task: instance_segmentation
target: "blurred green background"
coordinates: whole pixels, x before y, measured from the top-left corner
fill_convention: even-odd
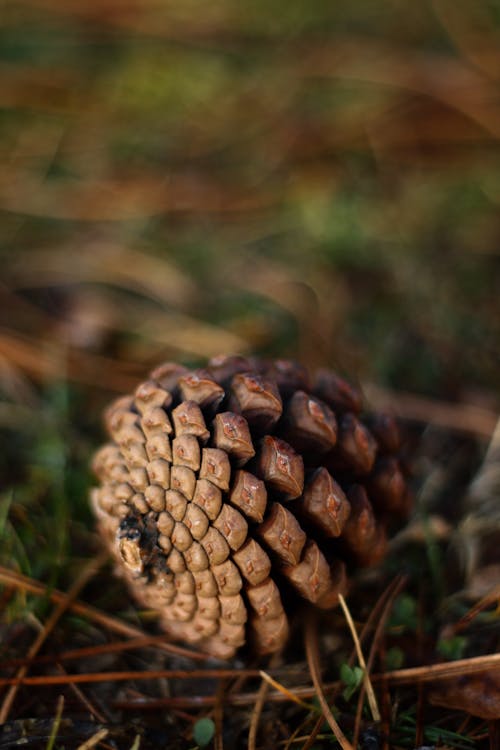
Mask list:
[[[153,0],[5,0],[0,23],[0,252],[1,256],[0,385],[1,469],[7,479],[3,510],[4,557],[37,576],[47,567],[28,552],[46,546],[55,518],[90,521],[86,504],[88,456],[99,438],[99,412],[109,395],[132,387],[150,366],[170,357],[193,363],[225,350],[298,357],[312,365],[336,365],[362,383],[377,383],[374,399],[407,392],[473,410],[474,432],[485,438],[491,432],[499,402],[500,264],[500,4],[495,0],[478,3],[450,0],[327,3],[314,0],[255,0],[251,3]],[[433,403],[405,398],[398,402],[407,416],[433,417]],[[57,552],[65,560],[67,537],[60,530]]]
[[[3,271],[1,352],[18,367],[39,378],[55,373],[73,353],[79,362],[69,376],[120,390],[125,374],[161,357],[201,358],[222,350],[253,350],[298,356],[314,363],[340,363],[354,374],[405,389],[460,398],[465,387],[498,389],[500,190],[500,4],[440,0],[411,4],[403,1],[347,3],[269,0],[249,3],[215,2],[33,0],[4,3],[0,32],[0,233]],[[97,352],[118,364],[92,361]]]

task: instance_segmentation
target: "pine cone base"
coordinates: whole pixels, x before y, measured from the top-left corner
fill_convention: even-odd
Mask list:
[[[94,456],[93,468],[100,484],[92,490],[91,501],[101,532],[137,602],[159,612],[163,629],[174,639],[198,645],[202,651],[227,659],[247,641],[261,654],[281,649],[288,638],[289,618],[286,610],[295,596],[325,610],[334,607],[347,586],[346,567],[376,563],[385,553],[388,519],[408,513],[409,491],[397,456],[400,448],[397,426],[389,417],[373,416],[368,426],[360,417],[362,402],[360,392],[336,374],[322,369],[312,382],[306,369],[292,362],[249,360],[225,355],[211,360],[206,369],[189,371],[171,362],[156,368],[132,395],[116,399],[105,412],[105,423],[110,439]]]

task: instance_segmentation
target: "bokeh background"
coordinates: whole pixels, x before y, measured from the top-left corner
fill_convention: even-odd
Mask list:
[[[447,0],[335,3],[271,0],[265,2],[117,0],[83,3],[76,0],[5,1],[0,28],[0,235],[3,280],[0,351],[13,368],[40,382],[67,376],[83,384],[120,390],[149,364],[166,357],[194,360],[222,351],[254,351],[300,357],[314,364],[339,364],[360,379],[449,399],[490,398],[498,389],[500,190],[500,7],[496,1],[470,3]]]

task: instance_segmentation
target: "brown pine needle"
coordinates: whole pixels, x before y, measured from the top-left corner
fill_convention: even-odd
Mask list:
[[[75,601],[68,604],[68,609],[118,634],[135,638],[143,638],[148,637],[141,629],[130,625],[91,606]],[[6,584],[34,594],[47,596],[52,602],[61,603],[66,602],[67,594],[57,590],[50,590],[47,586],[28,577],[0,566],[0,581]],[[167,642],[157,643],[157,647],[166,652],[200,661],[205,661],[210,658],[205,654],[183,647],[177,646]]]
[[[39,634],[28,651],[27,657],[29,661],[37,654],[41,647],[53,630],[60,618],[68,608],[88,582],[104,564],[108,558],[107,553],[102,553],[91,560],[70,588],[68,592],[58,604],[47,621],[44,628]],[[17,693],[19,684],[28,671],[28,663],[19,669],[16,678],[16,682],[13,684],[5,697],[0,710],[0,724],[5,723]]]
[[[379,649],[384,632],[386,622],[392,608],[394,601],[406,584],[406,577],[401,575],[396,577],[390,586],[386,590],[384,598],[378,601],[384,602],[382,608],[378,615],[377,623],[368,656],[367,663],[367,672],[370,674],[376,654]],[[353,736],[353,743],[356,748],[358,740],[361,722],[365,685],[363,685],[360,691],[357,708]],[[387,684],[384,680],[384,689]]]
[[[213,714],[215,727],[215,734],[213,742],[214,746],[214,750],[223,750],[223,734],[224,712],[224,701],[226,684],[224,680],[219,680],[217,690],[215,696],[216,697]]]
[[[158,646],[164,645],[165,639],[165,633],[158,635],[146,636],[92,646],[44,655],[35,657],[30,663],[43,664],[52,664],[55,662],[74,661],[103,654],[106,655],[126,651]],[[5,667],[20,666],[28,662],[27,658],[6,659],[1,663]]]
[[[309,705],[303,701],[296,695],[287,688],[270,676],[266,671],[260,670],[259,673],[262,678],[270,685],[280,692],[290,700],[294,702],[309,711],[315,711],[316,709],[313,705]]]
[[[383,673],[371,674],[372,682],[379,682],[385,680],[392,684],[413,684],[417,682],[425,682],[437,679],[453,679],[462,674],[470,674],[495,669],[500,669],[500,654],[492,654],[482,657],[476,657],[458,662],[443,663]],[[150,710],[165,707],[173,708],[188,707],[204,707],[214,705],[215,698],[212,694],[207,696],[188,696],[135,701],[130,700],[126,701],[120,700],[114,701],[113,706],[120,709],[127,709]],[[229,693],[226,697],[226,704],[231,705],[244,706],[254,704],[258,696],[258,692],[248,692],[235,694]],[[318,694],[315,686],[302,686],[294,687],[294,694],[296,698],[308,699]],[[273,702],[283,702],[290,697],[277,690],[269,693],[266,701]],[[331,694],[341,686],[340,680],[322,685],[324,695]],[[146,672],[142,673],[126,673],[135,680],[142,679],[155,678],[156,673]],[[102,675],[98,674],[95,681],[103,681]],[[76,675],[78,679],[88,677],[85,675]],[[44,678],[27,678],[29,680]],[[166,676],[162,672],[160,676]],[[125,673],[116,673],[120,675]]]
[[[324,716],[341,747],[345,750],[355,750],[343,733],[334,716],[326,700],[319,667],[319,655],[317,647],[317,642],[316,633],[313,627],[313,620],[311,616],[307,621],[306,626],[306,637],[305,641],[307,658],[309,668],[313,682]]]
[[[280,693],[269,693],[269,700],[291,700],[308,710],[317,710],[314,706],[306,703],[300,699],[312,697],[315,691],[312,687],[302,686],[295,688],[293,693],[266,673],[256,670],[206,669],[208,670],[173,670],[104,672],[67,675],[43,675],[7,678],[0,678],[0,686],[16,685],[21,682],[25,685],[57,685],[156,679],[206,679],[239,677],[244,673],[247,678],[261,676]],[[451,679],[462,675],[500,669],[500,654],[489,655],[456,661],[375,674],[371,676],[372,682],[378,682],[385,679],[392,684],[410,684],[416,682],[428,682],[437,679]],[[227,701],[244,705],[255,701],[257,693],[251,693],[227,696]],[[170,698],[154,700],[140,705],[146,708],[169,703]],[[328,693],[339,687],[340,681],[323,684],[323,692]],[[210,706],[215,700],[213,696],[205,696],[201,703]],[[199,703],[201,699],[195,698],[195,702]]]
[[[312,748],[315,741],[317,737],[320,732],[325,719],[322,712],[316,722],[316,723],[307,739],[302,748],[302,750],[309,750]]]
[[[311,714],[308,714],[304,720],[298,725],[292,733],[286,740],[282,740],[279,744],[283,746],[283,750],[290,750],[293,744],[295,744],[302,735],[306,728],[311,722]],[[320,715],[321,721],[324,721],[322,713]]]
[[[190,670],[167,670],[122,671],[100,672],[93,673],[48,675],[27,676],[7,678],[0,678],[0,687],[20,684],[37,686],[81,684],[105,682],[117,682],[131,680],[166,679],[215,679],[240,677],[245,670],[225,669]],[[247,670],[245,676],[256,677],[260,674],[258,670]]]
[[[447,637],[454,635],[466,628],[478,614],[488,607],[497,602],[500,607],[500,584],[495,586],[468,610],[457,622],[446,627],[445,631]]]
[[[434,664],[425,666],[391,671],[382,674],[372,675],[372,682],[386,679],[393,684],[410,684],[416,682],[430,682],[436,679],[451,679],[462,675],[475,673],[490,670],[495,670],[500,669],[500,653],[495,653],[467,659],[458,660],[451,662]]]
[[[383,617],[385,612],[391,604],[396,595],[395,592],[399,592],[406,582],[406,577],[398,576],[390,582],[386,589],[382,592],[371,610],[359,636],[360,645],[364,644],[370,632],[375,631],[375,635],[371,649],[376,640],[376,634],[380,627],[380,622]],[[356,653],[354,648],[346,663],[352,668],[355,659]],[[342,684],[339,680],[338,685],[339,692]],[[336,693],[334,693],[334,700],[336,697]],[[367,663],[370,664],[370,658]]]
[[[248,750],[256,750],[256,744],[257,732],[261,714],[269,688],[270,683],[262,675],[262,682],[257,694],[257,699],[255,703],[254,708],[251,714],[248,737]]]
[[[363,680],[372,717],[375,722],[379,722],[381,717],[376,698],[369,676],[367,668],[354,622],[346,603],[343,595],[339,593],[339,601],[350,630],[352,636],[360,666],[363,670]]]
[[[75,695],[81,702],[90,715],[94,717],[97,721],[104,722],[106,721],[106,717],[102,711],[94,704],[76,684],[71,684],[71,689]],[[62,667],[59,664],[58,666],[62,674],[66,674]]]

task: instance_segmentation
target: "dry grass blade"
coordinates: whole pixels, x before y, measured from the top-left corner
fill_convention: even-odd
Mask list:
[[[57,736],[58,734],[64,707],[64,697],[62,694],[58,699],[57,705],[56,712],[48,741],[46,746],[46,750],[53,750]]]
[[[363,670],[363,680],[373,720],[377,722],[380,721],[380,712],[377,703],[376,697],[371,684],[366,664],[353,620],[344,598],[341,593],[339,596],[339,601],[349,627],[354,643],[358,659],[360,666]]]
[[[79,593],[91,579],[95,576],[97,572],[104,564],[108,558],[108,554],[102,553],[88,563],[77,579],[70,588],[68,592],[58,604],[52,614],[47,621],[42,631],[35,640],[29,650],[27,656],[28,660],[32,659],[37,654],[41,647],[53,630],[60,618],[75,600]],[[12,685],[5,697],[0,710],[0,724],[5,723],[18,690],[18,685],[26,674],[28,670],[28,664],[20,668],[16,676],[16,683]]]
[[[341,747],[345,750],[354,750],[354,748],[345,736],[337,722],[326,700],[319,667],[319,655],[317,645],[317,635],[314,618],[310,616],[306,623],[305,640],[307,660],[313,682],[324,716]]]
[[[262,678],[270,685],[283,694],[286,698],[309,711],[314,711],[315,710],[314,706],[308,704],[303,701],[295,694],[272,677],[264,671],[260,669],[259,673]]]
[[[105,728],[98,731],[82,744],[78,746],[77,750],[90,750],[94,747],[109,734],[109,730]]]

